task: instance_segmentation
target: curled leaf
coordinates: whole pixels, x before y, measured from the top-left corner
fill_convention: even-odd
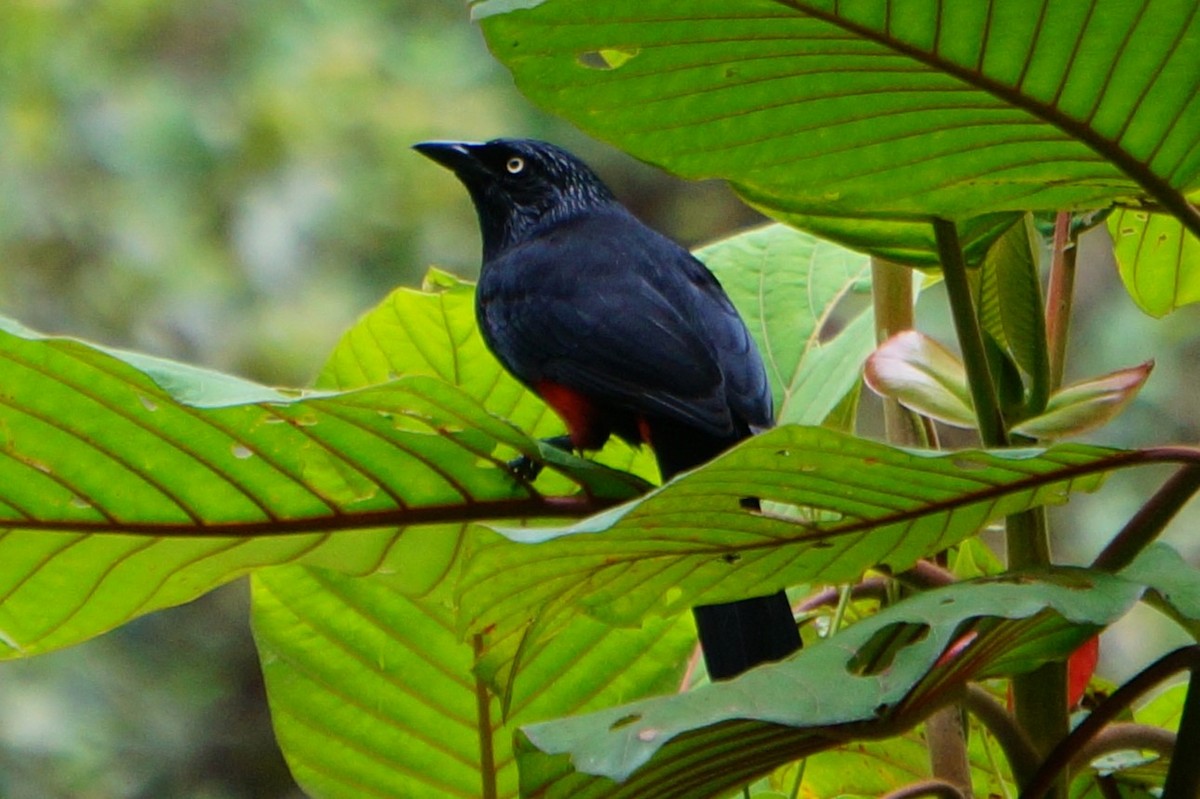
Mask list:
[[[963,364],[956,356],[936,341],[914,330],[908,330],[895,335],[875,350],[867,361],[864,373],[865,383],[879,395],[895,400],[911,410],[953,426],[971,428],[975,426],[975,415],[969,394]]]
[[[1061,389],[1051,396],[1044,413],[1024,421],[1013,428],[1013,432],[1041,440],[1051,440],[1073,435],[1102,426],[1118,415],[1140,390],[1153,368],[1153,360],[1140,365],[1072,384]]]

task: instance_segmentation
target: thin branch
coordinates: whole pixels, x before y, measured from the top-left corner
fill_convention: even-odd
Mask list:
[[[806,597],[798,603],[794,609],[798,615],[810,613],[821,607],[838,605],[842,594],[841,589],[837,587],[827,587]],[[871,599],[877,599],[881,600],[886,597],[886,579],[878,577],[864,579],[850,588],[850,600]]]
[[[955,583],[956,579],[952,573],[930,560],[921,559],[912,568],[904,572],[900,576],[905,582],[915,584],[927,589],[943,587]]]
[[[962,702],[970,713],[989,730],[1003,750],[1018,785],[1024,785],[1032,779],[1041,759],[1029,738],[1006,709],[982,688],[976,685],[968,685]]]
[[[873,309],[877,344],[881,344],[896,334],[914,328],[913,301],[913,274],[911,269],[873,256],[871,260]],[[884,397],[882,405],[886,440],[894,445],[931,448],[936,448],[936,430],[931,420],[906,408],[894,399]]]
[[[1071,771],[1075,772],[1097,759],[1111,753],[1123,751],[1137,751],[1148,750],[1164,757],[1170,758],[1176,749],[1176,735],[1171,731],[1151,725],[1130,723],[1116,723],[1104,728],[1081,748],[1070,764]]]
[[[1009,442],[992,375],[988,365],[983,339],[966,272],[966,265],[955,223],[942,219],[933,219],[933,227],[950,307],[966,370],[969,387],[973,401],[981,440],[986,447],[1005,447]]]
[[[966,797],[973,797],[971,768],[966,746],[966,734],[961,707],[957,705],[949,705],[933,712],[925,722],[925,730],[931,773],[938,781],[944,781]]]
[[[1200,795],[1200,759],[1197,755],[1200,751],[1200,663],[1194,663],[1191,670],[1191,676],[1177,733],[1176,750],[1185,756],[1172,758],[1163,790],[1163,799],[1192,799]]]
[[[1050,373],[1049,387],[1051,391],[1060,387],[1063,379],[1073,298],[1078,246],[1076,237],[1071,230],[1072,214],[1061,210],[1056,217],[1045,313]]]
[[[1157,537],[1170,521],[1200,488],[1200,465],[1187,465],[1178,470],[1135,514],[1092,563],[1092,568],[1113,572],[1119,571],[1129,565],[1137,555]]]
[[[971,773],[961,712],[955,705],[936,710],[926,721],[926,743],[933,777],[951,786],[961,795],[969,797],[972,792]],[[912,329],[914,325],[912,275],[910,270],[877,258],[872,258],[872,292],[877,341],[882,343],[901,331]],[[887,441],[902,446],[929,446],[936,441],[936,434],[930,420],[905,408],[894,399],[885,398],[883,407]]]

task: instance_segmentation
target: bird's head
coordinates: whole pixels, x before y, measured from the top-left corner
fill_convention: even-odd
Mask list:
[[[483,143],[440,141],[423,142],[413,146],[417,151],[453,171],[470,193],[480,221],[485,260],[526,239],[539,229],[582,212],[616,202],[611,192],[586,164],[563,149],[545,142],[527,139],[498,139]]]

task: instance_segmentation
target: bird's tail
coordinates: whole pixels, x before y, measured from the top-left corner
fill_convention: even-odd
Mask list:
[[[698,606],[693,609],[701,646],[709,676],[714,680],[728,679],[760,664],[785,658],[802,646],[798,630],[786,593],[782,590],[773,594],[716,605]]]
[[[732,678],[755,666],[784,658],[801,647],[799,632],[785,592],[781,590],[772,594],[715,605],[698,606],[693,609],[702,651],[710,678],[716,680]],[[722,439],[670,422],[656,422],[649,426],[651,441],[663,480],[708,461],[734,444],[744,436]]]

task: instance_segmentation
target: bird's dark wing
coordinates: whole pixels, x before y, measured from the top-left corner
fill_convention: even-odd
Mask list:
[[[724,438],[745,436],[746,427],[770,424],[770,396],[762,364],[741,321],[713,277],[682,248],[642,225],[625,212],[590,215],[557,227],[509,251],[486,267],[480,286],[480,322],[494,351],[519,378],[532,385],[544,379],[572,388],[592,398],[630,411],[663,416]]]

